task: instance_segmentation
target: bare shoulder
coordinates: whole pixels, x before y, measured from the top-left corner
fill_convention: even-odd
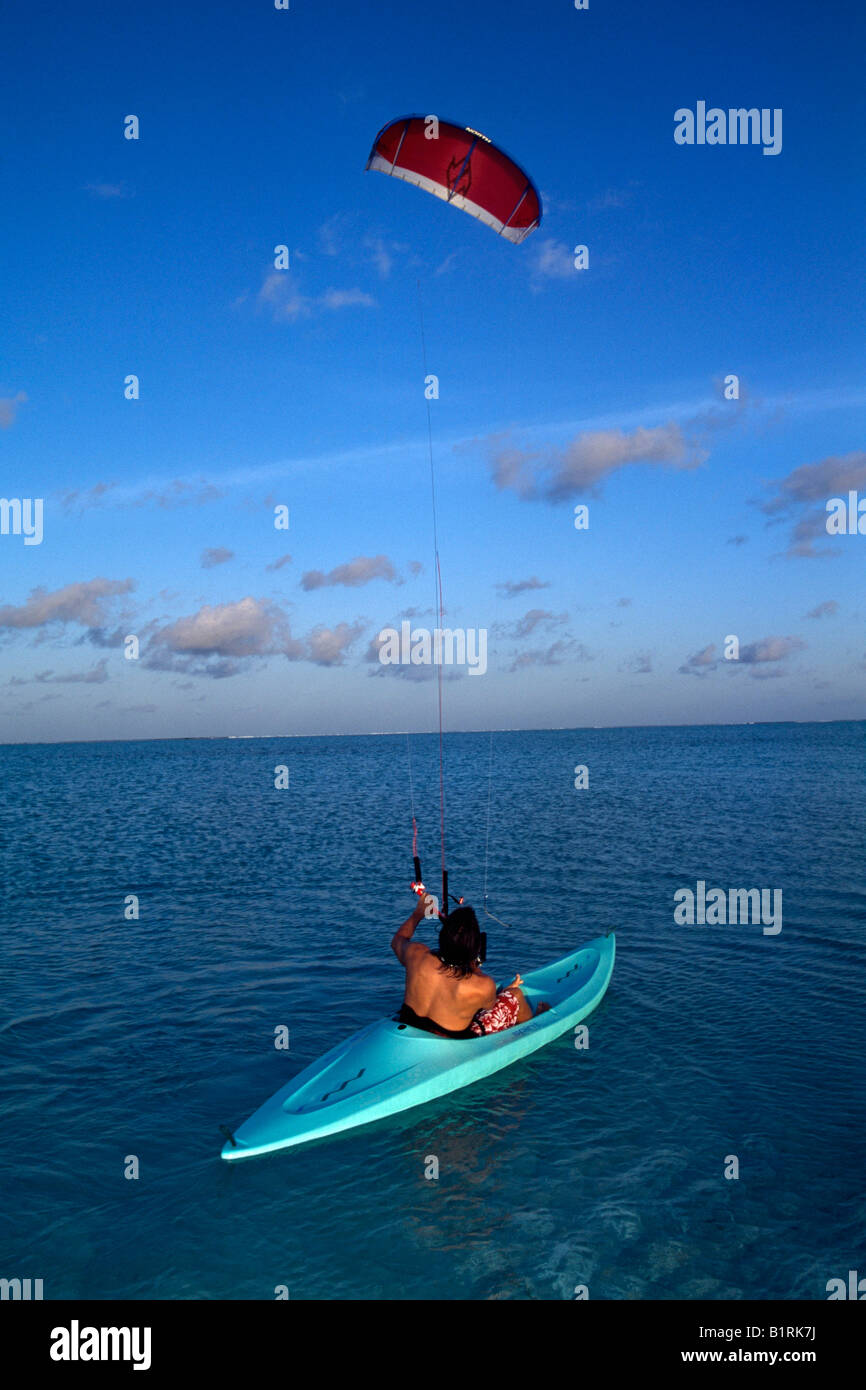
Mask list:
[[[414,941],[398,932],[392,937],[391,948],[406,969],[416,969],[425,956],[430,954],[428,947],[420,942]]]
[[[467,987],[467,995],[478,1002],[479,1007],[486,1006],[494,1001],[496,993],[495,981],[489,976],[479,971],[467,979],[465,983]]]
[[[409,940],[405,945],[403,959],[407,969],[416,969],[423,968],[426,963],[425,958],[431,958],[432,954],[428,946],[421,942]]]

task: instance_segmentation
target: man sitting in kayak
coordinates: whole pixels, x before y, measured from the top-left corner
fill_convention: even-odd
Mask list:
[[[469,906],[460,906],[441,921],[438,951],[432,951],[423,943],[411,940],[425,913],[425,902],[422,896],[415,910],[392,937],[391,946],[406,971],[405,997],[399,1015],[399,1021],[444,1037],[467,1038],[500,1031],[532,1018],[533,1011],[520,988],[523,979],[517,975],[511,985],[497,992],[494,980],[481,971],[481,934],[475,911]],[[550,1006],[541,1002],[536,1012],[546,1011]]]

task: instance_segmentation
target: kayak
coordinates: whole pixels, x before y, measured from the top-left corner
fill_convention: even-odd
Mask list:
[[[501,1032],[468,1039],[446,1039],[389,1018],[369,1024],[298,1074],[241,1124],[222,1149],[222,1159],[236,1161],[311,1142],[415,1107],[484,1078],[530,1054],[570,1030],[597,1006],[607,990],[614,964],[615,936],[599,937],[561,960],[525,975],[521,989],[532,1006],[543,1000],[552,1006],[540,1015]]]

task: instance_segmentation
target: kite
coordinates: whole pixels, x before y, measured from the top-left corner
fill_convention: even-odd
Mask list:
[[[402,179],[471,214],[512,243],[521,243],[541,222],[541,201],[535,185],[523,169],[480,132],[429,116],[412,115],[389,122],[377,135],[365,168]]]

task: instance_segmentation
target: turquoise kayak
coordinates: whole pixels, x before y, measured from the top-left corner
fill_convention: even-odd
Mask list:
[[[307,1143],[410,1109],[482,1079],[524,1057],[569,1031],[598,1005],[606,991],[614,966],[615,936],[599,937],[561,960],[525,975],[522,989],[533,1008],[544,999],[551,1009],[506,1031],[469,1039],[444,1039],[391,1019],[374,1021],[298,1074],[241,1124],[222,1150],[222,1159],[236,1161]]]

